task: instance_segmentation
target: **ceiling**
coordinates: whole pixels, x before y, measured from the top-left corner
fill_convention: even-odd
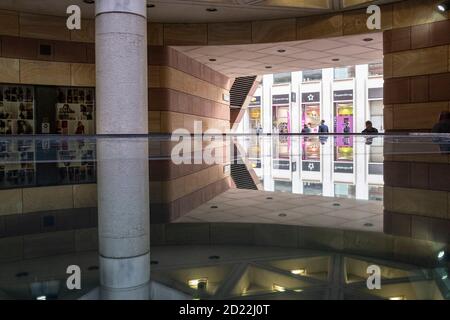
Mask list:
[[[202,63],[206,64],[213,69],[233,78],[243,76],[268,74],[294,71],[318,69],[378,62],[382,62],[383,54],[383,45],[382,32],[334,38],[262,44],[211,46],[174,46],[175,49]],[[213,58],[217,61],[209,61]],[[278,50],[285,50],[283,53]],[[332,59],[339,59],[337,62]],[[370,41],[364,40],[373,39]]]
[[[371,4],[379,4],[395,2],[400,0],[284,0],[197,0],[193,1],[183,0],[148,0],[149,4],[156,6],[148,9],[148,16],[150,21],[155,22],[178,23],[198,23],[272,19],[289,18],[346,10],[367,6]],[[12,10],[23,12],[61,16],[65,16],[67,6],[74,4],[79,5],[84,18],[92,18],[94,14],[94,4],[87,4],[80,0],[0,0],[0,9]],[[216,8],[217,12],[207,12],[206,8]]]

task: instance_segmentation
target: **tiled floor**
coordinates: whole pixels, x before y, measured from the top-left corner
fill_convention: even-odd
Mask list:
[[[298,194],[235,189],[231,189],[197,208],[174,222],[180,223],[199,222],[229,222],[283,224],[326,227],[344,229],[354,229],[367,231],[382,232],[383,226],[383,203],[379,201],[367,201],[328,197],[302,195]]]

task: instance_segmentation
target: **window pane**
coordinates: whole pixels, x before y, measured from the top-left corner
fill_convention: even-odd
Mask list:
[[[291,72],[287,73],[274,74],[274,84],[290,83],[291,81]]]
[[[302,80],[303,82],[318,81],[322,80],[322,70],[320,69],[318,70],[309,70],[303,71],[303,78]]]
[[[369,64],[369,76],[382,76],[383,74],[383,64],[381,63],[375,63],[373,64]]]
[[[334,71],[334,79],[337,80],[343,79],[347,79],[355,77],[355,68],[354,66],[350,66],[348,67],[343,67],[335,68]]]

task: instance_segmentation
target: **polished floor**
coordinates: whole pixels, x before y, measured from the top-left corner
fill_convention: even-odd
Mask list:
[[[379,201],[348,199],[333,197],[312,196],[281,192],[269,192],[254,190],[230,189],[173,222],[178,223],[201,222],[258,223],[309,226],[315,226],[344,229],[351,229],[367,231],[382,232],[383,228],[383,203]]]

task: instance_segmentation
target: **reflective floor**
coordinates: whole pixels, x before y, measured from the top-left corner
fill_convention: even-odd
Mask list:
[[[450,135],[435,136],[423,134],[404,136],[300,136],[296,135],[266,136],[246,135],[220,136],[24,137],[0,137],[0,299],[60,299],[137,298],[142,296],[142,283],[150,299],[450,299],[450,283],[448,279],[450,231]],[[81,273],[81,288],[69,289],[67,266],[79,266]],[[371,288],[368,279],[374,266],[380,271],[380,288]],[[117,269],[110,261],[119,258],[128,261],[127,267]],[[101,294],[105,287],[115,293]],[[132,260],[143,252],[143,260]],[[138,296],[133,290],[137,287],[141,290]]]

